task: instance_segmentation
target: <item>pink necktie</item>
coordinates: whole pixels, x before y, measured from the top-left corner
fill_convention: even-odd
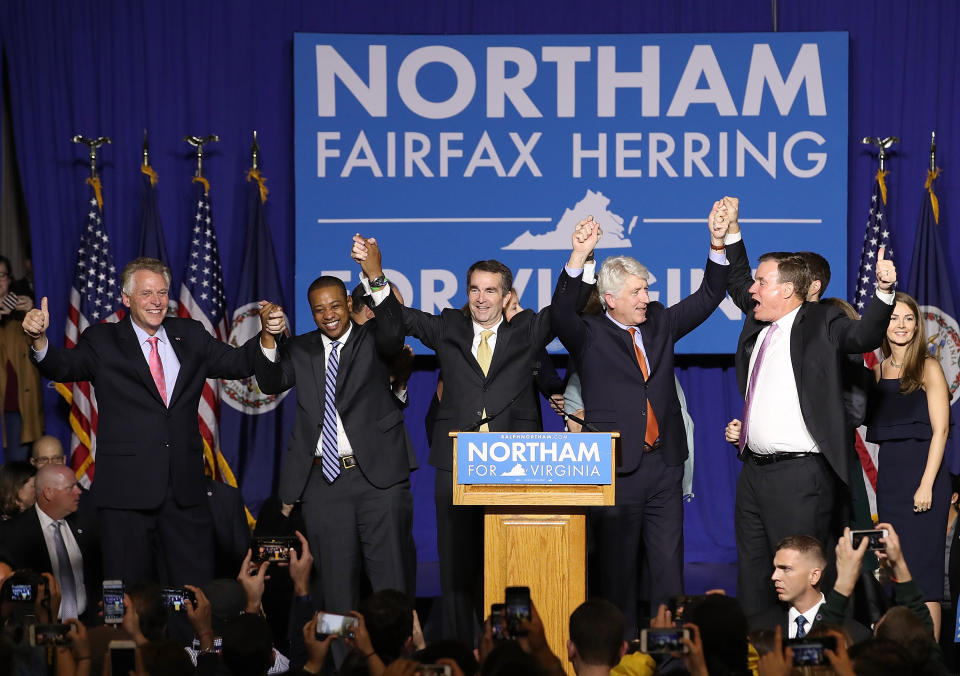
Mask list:
[[[156,336],[148,338],[151,348],[148,361],[151,374],[153,378],[159,393],[165,405],[167,402],[165,378],[161,361],[158,349],[158,338]]]

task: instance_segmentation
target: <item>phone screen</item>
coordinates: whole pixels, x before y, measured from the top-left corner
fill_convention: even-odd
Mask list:
[[[123,604],[124,594],[124,587],[122,581],[116,580],[109,580],[103,582],[103,606],[104,622],[109,623],[116,624],[121,622],[124,615],[124,608]]]
[[[506,628],[504,612],[504,604],[500,603],[492,604],[490,617],[492,637],[494,641],[501,641],[509,639],[509,635]]]
[[[129,646],[124,645],[120,646],[116,645],[109,646],[109,654],[111,669],[111,674],[115,676],[126,675],[132,672],[136,672],[135,648],[132,641],[111,641],[111,644],[130,644]]]
[[[524,622],[531,620],[530,595],[529,587],[518,587],[507,587],[505,591],[505,597],[504,612],[507,631],[512,638],[521,635],[520,625]]]
[[[353,630],[357,623],[357,619],[354,617],[321,612],[318,615],[316,634],[317,639],[324,639],[331,634],[342,637],[353,637]]]

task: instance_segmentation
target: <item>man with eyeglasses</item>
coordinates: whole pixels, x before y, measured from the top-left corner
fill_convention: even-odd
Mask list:
[[[173,586],[202,585],[213,577],[213,533],[203,485],[203,444],[198,425],[198,408],[206,378],[240,379],[253,374],[259,335],[237,349],[214,338],[199,321],[167,316],[170,271],[160,260],[140,257],[127,264],[121,275],[122,299],[128,315],[117,323],[92,324],[82,333],[75,349],[61,349],[49,344],[46,335],[49,324],[46,298],[26,315],[22,328],[32,341],[32,357],[43,375],[57,382],[90,381],[95,388],[98,406],[96,477],[91,489],[92,502],[99,511],[106,577],[130,583],[154,579]],[[283,332],[282,312],[270,317],[272,333]]]
[[[30,463],[39,470],[41,468],[47,465],[64,465],[66,460],[62,445],[58,438],[48,435],[44,435],[35,441],[32,448]]]

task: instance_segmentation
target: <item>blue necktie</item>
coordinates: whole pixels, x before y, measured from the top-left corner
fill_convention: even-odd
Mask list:
[[[796,636],[797,639],[804,638],[806,634],[805,626],[807,622],[806,618],[801,615],[796,618],[797,629]]]
[[[340,341],[332,341],[330,348],[330,352],[326,367],[325,380],[325,401],[322,434],[322,472],[328,483],[333,483],[341,472],[338,447],[336,396],[336,383],[339,364],[338,349]]]
[[[61,592],[61,620],[78,617],[76,585],[72,566],[60,528],[61,522],[55,522],[49,527],[53,528],[55,549],[57,557],[59,574],[59,581]]]

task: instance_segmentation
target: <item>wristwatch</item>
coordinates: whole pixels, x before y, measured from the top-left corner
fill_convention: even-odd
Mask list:
[[[384,288],[388,283],[388,279],[384,274],[374,279],[369,282],[371,289],[379,289]]]

